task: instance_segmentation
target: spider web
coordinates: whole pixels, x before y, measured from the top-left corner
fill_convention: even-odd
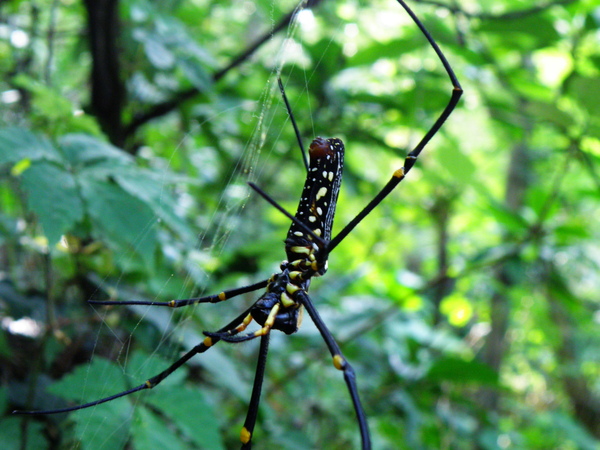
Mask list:
[[[253,132],[243,148],[223,191],[217,194],[218,200],[206,217],[204,226],[199,233],[186,265],[188,273],[176,298],[186,298],[205,295],[236,286],[226,285],[210,292],[212,273],[205,261],[214,261],[252,236],[244,232],[244,223],[250,220],[266,220],[249,211],[251,191],[246,182],[253,181],[260,185],[263,178],[273,176],[273,166],[277,167],[282,137],[291,126],[277,84],[277,79],[292,61],[302,60],[298,41],[303,39],[302,22],[310,24],[312,12],[298,8],[296,17],[290,24],[283,35],[274,35],[260,52],[272,60],[271,75],[265,84],[259,97],[250,108],[245,104],[234,106],[215,115],[198,124],[199,130],[208,122],[241,108],[252,110]],[[127,387],[121,382],[124,378],[131,387],[158,373],[182,354],[203,340],[201,331],[221,326],[237,314],[262,292],[257,290],[245,303],[238,299],[227,302],[223,306],[198,304],[179,309],[145,306],[115,307],[127,308],[135,315],[137,322],[128,336],[122,336],[120,327],[113,328],[115,308],[109,310],[97,309],[104,325],[97,330],[96,345],[100,345],[101,334],[111,335],[119,344],[117,361],[121,374],[96,359],[86,368],[80,387],[82,399],[99,398],[114,394]],[[141,405],[148,400],[145,392],[136,394],[85,410],[77,412],[78,436],[95,435],[91,440],[96,445],[111,445],[127,435],[121,433],[128,422],[142,419],[152,423],[152,419]],[[247,375],[238,373],[238,368],[229,363],[231,356],[223,358],[223,352],[253,359],[256,351],[245,345],[237,346],[220,345],[186,363],[193,367],[201,367],[215,377],[221,377],[220,383],[240,396],[248,398],[251,386],[248,375],[254,372],[254,363],[249,363]],[[159,345],[151,352],[143,355],[132,350],[131,345],[143,332],[145,322],[151,323],[161,333]],[[282,144],[290,149],[292,164],[297,164],[297,169],[285,170],[285,174],[301,174],[292,184],[301,190],[304,170],[295,140]],[[288,220],[271,214],[273,221],[286,224],[273,240],[280,256],[272,262],[271,272],[276,272],[283,253],[282,242]],[[151,393],[169,390],[182,382],[188,369],[180,368]],[[119,300],[141,297],[139,291],[119,282],[115,286]],[[187,134],[173,150],[173,159],[192,136]],[[99,421],[110,431],[108,435],[98,436],[96,430]],[[312,73],[318,68],[318,62],[310,72],[303,72],[307,90]],[[164,189],[168,189],[168,166],[165,170]],[[256,281],[249,278],[242,278],[241,285]],[[163,280],[165,291],[172,279]],[[154,301],[165,301],[159,292]],[[130,409],[122,407],[127,402],[135,407]],[[293,214],[297,199],[290,206]],[[125,254],[121,258],[126,259],[134,256]],[[301,113],[310,117],[310,110]],[[141,241],[145,230],[139,232]],[[213,423],[211,427],[217,430],[218,425]],[[109,422],[116,428],[106,427]],[[291,99],[292,106],[298,99]]]
[[[255,98],[248,102],[226,107],[210,115],[195,126],[200,134],[204,125],[211,125],[232,113],[251,110],[252,132],[241,149],[224,188],[214,194],[217,201],[203,214],[199,233],[185,260],[184,267],[187,274],[176,294],[166,298],[163,292],[171,292],[170,284],[175,282],[176,275],[165,276],[153,290],[157,296],[147,300],[162,301],[206,295],[258,281],[277,271],[284,254],[282,242],[290,222],[252,193],[246,182],[252,181],[263,187],[272,179],[281,184],[281,189],[267,191],[293,214],[304,179],[304,169],[292,129],[277,86],[277,77],[281,75],[284,85],[292,76],[304,83],[304,91],[287,91],[296,117],[303,116],[306,129],[312,129],[312,133],[303,133],[304,145],[315,135],[336,136],[335,123],[313,124],[310,96],[303,98],[321,64],[327,64],[328,48],[322,48],[320,59],[306,65],[299,42],[310,38],[311,11],[302,11],[283,33],[274,35],[256,55],[270,69],[270,75]],[[101,348],[107,336],[114,338],[118,367],[104,365],[97,357],[84,370],[80,381],[69,380],[86,401],[98,399],[137,385],[158,373],[204,339],[201,331],[217,329],[232,319],[260,295],[259,292],[218,305],[199,304],[178,309],[144,306],[118,307],[97,310],[103,324],[97,331],[96,345]],[[226,427],[236,429],[243,419],[251,388],[256,346],[251,343],[239,345],[221,344],[194,358],[150,392],[137,393],[78,413],[76,436],[93,436],[94,447],[112,444],[128,437],[128,430],[136,420],[162,427],[152,411],[144,406],[149,403],[162,414],[171,418],[167,401],[151,399],[163,395],[183,410],[186,399],[176,399],[176,391],[185,392],[196,404],[192,414],[217,434],[221,424],[214,416],[220,415],[226,398],[234,396],[237,411],[223,416],[237,418]],[[274,249],[267,265],[259,262],[258,276],[220,277],[218,283],[213,283],[215,267],[234,250],[253,246],[255,239],[261,246],[267,242]],[[354,157],[369,182],[373,182],[373,194],[389,175],[380,168],[401,167],[401,157],[377,154],[381,161],[376,165],[372,149],[367,156]],[[314,376],[320,390],[340,393],[335,397],[347,400],[345,388],[336,372],[328,379],[317,371]],[[194,139],[192,131],[175,146],[164,170],[164,190],[170,190],[170,164]],[[143,341],[150,327],[159,331],[158,345],[143,353],[133,350],[130,343]],[[190,371],[201,371],[203,381],[222,390],[209,391],[205,384],[190,392],[184,380]],[[123,281],[115,285],[119,300],[140,299],[140,290],[131,288]],[[252,222],[263,223],[268,240],[263,236],[256,238],[243,225]],[[336,281],[328,279],[328,295],[339,295],[338,287],[351,282],[352,276]],[[115,320],[115,314],[129,317],[135,323],[124,336],[121,324]],[[272,339],[273,355],[286,353],[285,339]],[[353,204],[348,215],[338,209],[336,224],[345,223],[358,211]],[[304,321],[302,333],[319,337],[312,324]],[[361,302],[354,302],[349,310],[358,316],[364,307]],[[212,161],[209,154],[200,162],[210,169]],[[339,27],[339,34],[354,34],[355,30]],[[347,238],[351,249],[362,238]],[[337,262],[348,272],[351,262]],[[316,354],[328,360],[324,349]],[[169,205],[165,194],[165,206],[177,208],[181,205]],[[364,76],[359,73],[349,73],[347,77]],[[133,258],[133,254],[124,254],[121,259]],[[242,359],[240,365],[231,363]],[[147,226],[156,227],[156,221]],[[271,355],[271,364],[277,359]],[[391,88],[383,84],[380,89]]]

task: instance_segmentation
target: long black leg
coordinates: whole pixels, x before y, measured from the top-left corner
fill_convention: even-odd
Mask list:
[[[331,252],[374,208],[404,179],[406,175],[414,165],[419,155],[423,149],[440,128],[450,115],[455,108],[463,92],[459,82],[454,72],[446,58],[434,39],[414,13],[403,0],[397,0],[399,4],[403,7],[421,31],[435,52],[442,63],[448,75],[453,86],[452,95],[447,105],[429,130],[411,152],[409,152],[404,162],[404,166],[394,172],[391,178],[381,191],[377,194],[357,216],[351,221],[332,239],[327,247],[327,253]]]
[[[151,389],[156,386],[195,355],[204,352],[217,343],[221,339],[214,337],[206,337],[202,343],[196,346],[189,351],[182,357],[162,372],[149,379],[144,383],[131,389],[91,402],[76,406],[52,410],[32,411],[24,411],[16,410],[11,413],[21,415],[26,414],[30,415],[37,414],[53,414],[74,411],[91,407],[146,389]],[[225,332],[236,328],[244,319],[248,315],[252,308],[252,306],[236,318],[217,332]]]
[[[89,304],[100,305],[137,305],[160,306],[166,306],[176,308],[198,303],[216,303],[228,300],[236,296],[261,289],[267,286],[269,280],[263,280],[248,286],[222,291],[221,293],[202,297],[186,299],[174,300],[166,302],[144,301],[104,301],[92,300],[88,301]]]
[[[279,88],[281,93],[289,116],[293,126],[303,159],[304,164],[307,171],[308,171],[309,165],[304,147],[302,141],[301,135],[293,114],[291,107],[289,102],[282,82],[280,77],[278,77],[278,82]]]
[[[265,371],[270,337],[270,333],[261,336],[259,352],[256,370],[250,402],[246,418],[240,436],[242,443],[241,450],[249,450],[252,446],[252,437],[257,417]]]
[[[343,371],[345,381],[352,400],[360,430],[363,450],[371,450],[371,444],[370,435],[366,417],[359,397],[355,373],[353,368],[343,355],[339,346],[319,314],[308,295],[302,291],[298,291],[296,295],[299,300],[305,307],[309,315],[319,331],[329,350],[333,358],[333,364],[339,370]]]
[[[322,238],[318,236],[305,224],[296,217],[290,213],[286,210],[264,191],[260,188],[253,182],[248,182],[248,185],[253,189],[260,195],[269,203],[281,212],[288,218],[300,227],[308,234],[312,237],[317,244],[323,248],[326,246],[326,242]]]

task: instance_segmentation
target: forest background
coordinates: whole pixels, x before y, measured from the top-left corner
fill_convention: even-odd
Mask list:
[[[341,137],[346,143],[346,168],[334,231],[353,218],[389,178],[447,103],[452,87],[438,58],[396,1],[316,0],[293,20],[294,1],[35,0],[0,3],[0,408],[0,443],[12,448],[235,448],[249,399],[257,344],[219,345],[194,359],[156,389],[73,414],[41,417],[11,417],[10,410],[55,407],[97,399],[143,382],[202,340],[202,331],[218,329],[257,298],[252,295],[220,304],[169,310],[156,307],[90,307],[88,299],[170,300],[217,292],[264,279],[279,268],[289,221],[246,187],[253,180],[293,213],[305,176],[296,140],[275,82],[280,73],[306,145],[316,135]],[[465,90],[461,103],[403,183],[331,254],[328,273],[311,285],[311,295],[354,367],[376,449],[598,449],[600,445],[600,226],[600,8],[595,0],[416,0],[409,3],[443,49]],[[257,448],[358,448],[359,436],[346,388],[314,326],[307,319],[296,336],[274,333],[255,440]]]

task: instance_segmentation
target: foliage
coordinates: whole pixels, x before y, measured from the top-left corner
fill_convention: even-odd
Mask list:
[[[42,2],[4,2],[0,8],[0,109],[0,311],[1,403],[0,440],[6,448],[235,448],[249,399],[256,359],[256,344],[220,345],[194,358],[156,388],[79,412],[43,417],[9,416],[12,409],[58,408],[107,396],[142,383],[203,339],[202,330],[215,330],[239,314],[256,296],[174,310],[148,307],[91,308],[88,299],[186,299],[259,281],[278,269],[288,220],[248,190],[245,182],[253,180],[293,212],[304,176],[295,137],[275,84],[280,72],[305,142],[317,135],[341,137],[346,144],[346,166],[334,233],[376,194],[446,105],[452,87],[433,51],[396,1],[321,1],[290,24],[284,19],[296,6],[289,2],[155,2],[131,0],[74,3]],[[600,10],[593,0],[446,2],[419,0],[410,4],[446,54],[465,90],[462,102],[401,185],[331,255],[328,274],[311,285],[311,294],[355,370],[376,448],[471,448],[592,449],[600,446],[599,230],[598,221],[600,142]],[[359,448],[359,435],[345,386],[314,326],[307,319],[296,336],[274,333],[255,441],[258,448]]]

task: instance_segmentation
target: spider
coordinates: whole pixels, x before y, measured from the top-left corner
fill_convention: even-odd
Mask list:
[[[311,278],[325,275],[329,255],[362,220],[399,184],[414,165],[420,153],[453,111],[462,94],[462,89],[450,65],[435,41],[414,13],[403,0],[397,0],[418,27],[442,63],[453,87],[450,100],[433,125],[406,157],[404,166],[394,171],[391,178],[375,197],[332,239],[331,234],[338,193],[341,185],[344,154],[344,145],[341,139],[316,137],[309,146],[310,163],[304,154],[301,136],[293,116],[282,82],[278,79],[280,89],[303,155],[307,175],[296,214],[292,215],[253,183],[249,183],[253,189],[292,221],[285,243],[286,260],[281,263],[279,272],[269,278],[250,285],[203,297],[162,302],[144,301],[90,301],[89,303],[99,305],[140,305],[178,307],[199,303],[218,303],[249,292],[266,289],[256,302],[226,325],[214,332],[204,332],[206,338],[166,369],[138,386],[111,396],[77,406],[45,411],[13,411],[17,414],[55,414],[87,408],[156,386],[195,355],[206,351],[220,341],[235,343],[260,338],[260,347],[250,402],[240,437],[243,449],[250,449],[259,406],[271,331],[278,330],[288,334],[297,332],[301,324],[303,309],[307,312],[319,331],[331,354],[335,368],[342,371],[355,412],[363,449],[371,449],[371,443],[366,415],[360,401],[355,373],[308,295]],[[252,333],[245,331],[253,321],[261,327]]]

